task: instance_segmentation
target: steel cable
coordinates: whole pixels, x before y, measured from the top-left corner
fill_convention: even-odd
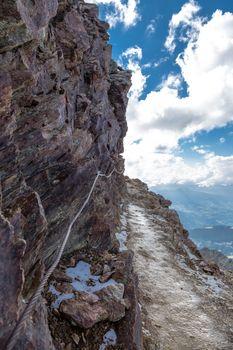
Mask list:
[[[110,178],[113,174],[115,172],[120,175],[123,174],[123,170],[121,173],[114,168],[109,175],[104,174],[98,171],[96,176],[94,180],[88,195],[81,208],[74,217],[69,226],[66,234],[63,241],[58,253],[57,257],[42,279],[37,289],[29,301],[27,305],[23,311],[12,332],[9,338],[5,347],[6,350],[12,350],[14,345],[22,330],[25,322],[28,318],[32,311],[46,284],[49,278],[59,263],[70,235],[73,226],[75,222],[81,214],[84,209],[88,203],[93,192],[95,188],[98,178],[101,177]]]

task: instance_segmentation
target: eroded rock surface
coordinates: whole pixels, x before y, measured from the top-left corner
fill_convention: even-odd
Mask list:
[[[123,169],[123,161],[120,155],[123,150],[123,138],[127,129],[125,118],[127,95],[130,85],[130,72],[121,70],[111,59],[111,47],[108,43],[108,25],[98,19],[98,9],[96,5],[86,4],[81,0],[37,0],[33,1],[19,0],[1,1],[0,8],[0,115],[1,134],[0,138],[1,212],[1,229],[0,306],[0,347],[4,347],[5,342],[13,328],[24,306],[23,299],[27,301],[37,287],[42,275],[53,260],[70,222],[85,199],[98,170],[107,173],[114,168]],[[114,245],[113,233],[119,220],[118,206],[121,192],[124,187],[123,177],[114,173],[110,180],[100,179],[93,195],[80,220],[75,224],[69,243],[66,248],[66,253],[84,246],[101,251],[111,249]],[[40,303],[41,311],[37,315],[37,322],[30,323],[21,338],[25,340],[21,349],[53,349],[52,342],[44,343],[35,325],[41,323],[44,332],[49,334],[46,318],[46,309]]]

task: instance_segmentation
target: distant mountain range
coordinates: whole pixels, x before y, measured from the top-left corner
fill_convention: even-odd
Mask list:
[[[195,229],[189,231],[191,239],[195,242],[200,249],[205,247],[222,252],[224,255],[229,256],[233,256],[233,227],[231,226],[213,226],[215,227],[210,227]]]
[[[172,206],[179,214],[181,221],[185,228],[189,230],[191,239],[196,243],[199,248],[207,247],[221,252],[227,256],[233,256],[233,186],[215,186],[206,188],[196,186],[191,184],[179,185],[161,185],[151,188],[153,192],[161,194],[166,198],[172,201]]]
[[[233,185],[227,186],[200,187],[190,184],[179,185],[174,184],[170,185],[161,185],[151,188],[152,191],[160,194],[173,202],[172,207],[177,211],[184,226],[189,230],[202,227],[211,226],[233,226]]]

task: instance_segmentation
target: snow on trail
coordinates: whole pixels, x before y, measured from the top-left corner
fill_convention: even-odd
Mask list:
[[[208,288],[208,283],[215,286],[221,300],[221,293],[225,293],[223,285],[219,285],[217,280],[210,277],[211,281],[205,281],[202,276],[197,276],[193,270],[186,266],[186,270],[182,268],[174,253],[169,247],[170,234],[166,233],[166,223],[150,213],[145,208],[132,204],[128,204],[128,210],[127,214],[129,233],[127,246],[134,251],[134,267],[139,279],[140,301],[142,310],[143,328],[145,343],[144,348],[150,350],[202,350],[233,349],[233,344],[229,345],[229,340],[220,327],[216,327],[216,323],[208,309],[208,302],[214,304],[213,299],[218,298]],[[212,294],[208,300],[207,293]]]

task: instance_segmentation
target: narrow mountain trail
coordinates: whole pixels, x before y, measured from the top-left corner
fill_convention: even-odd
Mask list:
[[[155,209],[148,208],[148,197],[143,201],[142,189],[139,190],[131,184],[128,188],[130,197],[125,214],[127,220],[128,234],[127,246],[134,251],[134,268],[139,280],[139,299],[141,306],[143,326],[144,349],[149,350],[228,350],[233,349],[232,327],[233,329],[232,294],[230,288],[222,278],[205,272],[199,268],[200,257],[191,251],[184,240],[179,241],[174,233],[174,222],[169,220],[169,209],[164,208],[164,216],[161,207],[157,213]]]

